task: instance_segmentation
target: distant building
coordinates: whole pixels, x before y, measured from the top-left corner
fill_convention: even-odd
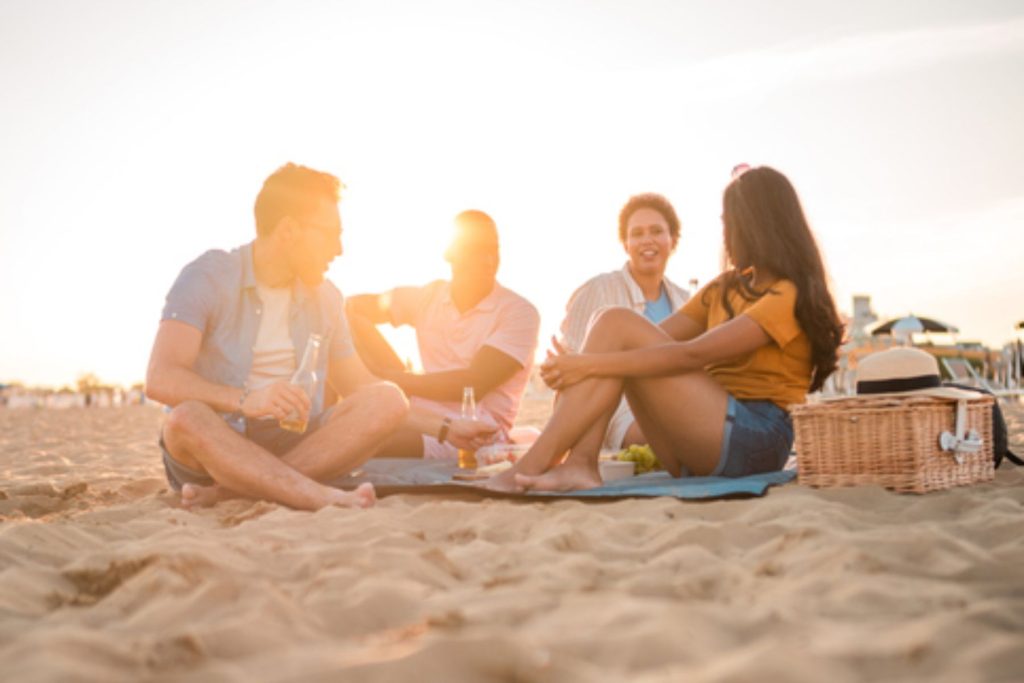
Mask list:
[[[878,315],[871,309],[871,298],[867,295],[855,295],[853,298],[853,314],[850,326],[850,340],[856,346],[862,345],[869,340],[870,336],[867,327],[878,320]]]

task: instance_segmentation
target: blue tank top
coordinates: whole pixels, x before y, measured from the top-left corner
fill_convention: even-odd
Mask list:
[[[644,316],[654,324],[658,324],[663,320],[671,315],[672,311],[671,304],[666,289],[662,284],[660,291],[660,297],[655,301],[646,301],[644,307]]]

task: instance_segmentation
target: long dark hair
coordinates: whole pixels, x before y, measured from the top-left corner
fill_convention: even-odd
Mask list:
[[[720,291],[723,305],[732,318],[733,312],[728,300],[730,291],[737,291],[744,299],[753,300],[764,294],[753,289],[744,272],[751,267],[791,281],[798,289],[794,315],[811,345],[812,376],[809,390],[813,392],[821,388],[825,380],[837,368],[837,351],[842,342],[843,328],[828,288],[824,266],[815,240],[809,227],[795,189],[784,175],[769,167],[757,167],[738,175],[726,188],[723,199],[723,217],[725,246],[733,267],[722,275]]]

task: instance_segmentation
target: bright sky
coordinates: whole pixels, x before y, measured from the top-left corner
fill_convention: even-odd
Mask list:
[[[0,13],[0,380],[60,385],[89,370],[108,382],[141,381],[164,296],[181,267],[209,247],[232,248],[254,236],[251,205],[264,177],[288,160],[333,172],[350,187],[342,203],[346,251],[329,273],[346,295],[446,276],[441,254],[454,213],[480,207],[496,218],[503,240],[501,282],[532,300],[542,313],[542,341],[556,329],[568,295],[586,278],[622,266],[615,217],[629,194],[660,191],[674,201],[684,232],[667,274],[679,283],[712,278],[720,265],[720,195],[736,162],[773,165],[793,179],[823,248],[840,308],[849,312],[853,293],[869,294],[883,317],[913,312],[957,324],[963,336],[997,346],[1014,337],[1013,325],[1024,317],[1024,162],[1024,5],[1016,1],[887,0],[851,3],[810,0],[663,1],[267,2],[235,1],[179,2],[4,0]]]

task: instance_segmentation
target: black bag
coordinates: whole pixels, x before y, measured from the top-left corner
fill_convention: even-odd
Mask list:
[[[1024,465],[1024,461],[1009,449],[1008,429],[998,399],[995,399],[992,414],[993,454],[994,464],[997,469],[1005,457],[1011,462],[1019,466]],[[952,382],[943,382],[943,385],[994,396],[990,391],[980,388]]]

